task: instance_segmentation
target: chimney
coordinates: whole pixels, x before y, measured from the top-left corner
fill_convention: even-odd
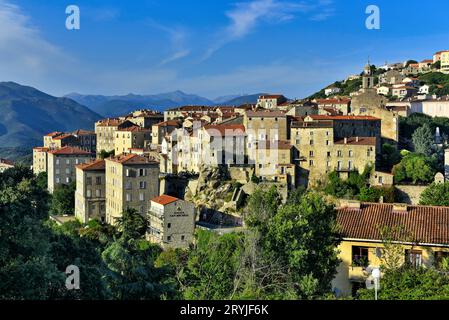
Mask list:
[[[357,135],[356,140],[357,144],[359,141],[359,137]]]
[[[345,146],[348,142],[348,138],[345,137],[344,140],[344,141]]]
[[[400,204],[396,203],[398,204],[393,204],[393,212],[401,213],[405,213],[408,212],[408,205],[406,204]]]

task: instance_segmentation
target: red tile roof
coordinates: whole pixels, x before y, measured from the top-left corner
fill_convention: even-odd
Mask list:
[[[357,120],[376,121],[380,121],[381,119],[370,116],[353,116],[345,115],[347,116],[342,115],[336,116],[318,115],[308,115],[314,120]]]
[[[91,131],[80,129],[75,131],[71,134],[78,136],[91,135],[95,135],[95,132],[93,131]]]
[[[97,160],[95,160],[90,162],[78,165],[75,167],[85,171],[104,171],[105,169],[105,161],[101,159]]]
[[[181,125],[180,124],[179,121],[173,120],[168,120],[170,121],[166,121],[156,124],[155,125],[155,126],[164,127],[169,126],[173,126],[177,127]]]
[[[9,165],[14,166],[14,162],[7,159],[0,158],[0,162],[1,164],[5,164]]]
[[[55,137],[53,137],[53,140],[60,140],[65,139],[71,137],[75,137],[71,134],[63,134]]]
[[[104,119],[97,122],[97,126],[102,127],[116,127],[120,125],[125,121],[117,118],[107,118],[109,119]]]
[[[214,133],[219,132],[221,136],[236,136],[245,135],[245,129],[244,125],[236,124],[220,124],[218,125],[208,125],[204,126],[204,129],[208,131],[208,133],[213,135]]]
[[[130,165],[154,164],[158,164],[158,161],[142,156],[135,154],[122,154],[117,156],[106,159],[107,161],[111,161],[123,164]]]
[[[65,133],[59,132],[53,132],[46,135],[48,137],[53,137],[58,136],[63,134]]]
[[[162,195],[160,196],[155,198],[150,201],[163,205],[165,205],[164,206],[177,201],[181,199],[179,199],[171,196],[166,195]]]
[[[49,148],[45,147],[36,147],[32,149],[34,150],[44,152],[46,152],[50,150]]]
[[[347,207],[337,209],[337,222],[344,238],[351,239],[381,241],[381,237],[378,227],[390,227],[401,226],[408,235],[418,244],[433,244],[449,246],[449,207],[415,206],[408,206],[407,211],[394,211],[394,205],[390,204],[362,203],[360,209]],[[396,235],[394,240],[399,241],[405,241],[404,237],[400,235]]]
[[[144,132],[149,131],[149,129],[145,129],[135,125],[136,126],[132,126],[125,128],[121,128],[116,131],[118,132]]]
[[[59,155],[92,155],[92,153],[85,151],[75,147],[67,146],[56,150],[49,151],[50,154]]]
[[[267,117],[286,117],[286,113],[281,111],[273,111],[269,110],[257,111],[253,111],[247,110],[246,113],[248,117],[269,118]]]
[[[347,138],[346,143],[345,144],[345,139],[339,139],[334,142],[335,144],[344,145],[344,144],[349,145],[363,145],[376,146],[376,141],[377,141],[376,137],[351,137]]]

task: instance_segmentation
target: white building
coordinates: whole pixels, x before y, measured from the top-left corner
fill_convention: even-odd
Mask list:
[[[387,96],[390,94],[391,90],[392,89],[388,86],[379,86],[381,87],[377,88],[377,94]]]
[[[338,94],[341,90],[340,88],[334,87],[330,87],[326,89],[325,88],[325,92],[326,96],[335,95],[333,94]]]
[[[432,117],[449,117],[449,100],[445,100],[429,99],[431,100],[413,101],[411,103],[411,113],[422,113],[428,115]]]

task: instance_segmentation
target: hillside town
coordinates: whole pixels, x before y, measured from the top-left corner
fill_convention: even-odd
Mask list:
[[[443,124],[431,126],[431,141],[426,141],[427,155],[418,150],[416,130],[404,132],[401,123],[418,115],[430,123],[435,119],[449,118],[449,81],[445,84],[439,80],[449,73],[449,51],[441,51],[420,62],[410,60],[403,63],[390,63],[377,67],[368,62],[359,75],[352,75],[327,87],[311,97],[300,100],[291,100],[281,94],[261,95],[256,103],[237,106],[186,106],[169,109],[162,113],[144,109],[116,118],[103,119],[95,123],[95,131],[51,132],[43,137],[43,145],[33,148],[33,171],[35,175],[46,175],[49,194],[55,193],[63,186],[73,185],[75,189],[74,217],[62,211],[52,217],[56,222],[74,218],[85,225],[94,220],[109,225],[116,225],[125,210],[133,209],[148,220],[147,240],[166,248],[188,248],[194,240],[195,230],[208,230],[222,235],[246,228],[245,207],[248,198],[260,188],[267,190],[274,187],[281,196],[284,204],[294,190],[303,189],[324,191],[337,208],[337,220],[342,229],[343,238],[338,248],[341,262],[331,286],[338,296],[350,296],[372,281],[371,270],[381,264],[381,249],[386,245],[378,229],[379,225],[393,228],[401,224],[416,242],[412,243],[407,237],[395,238],[403,247],[403,259],[417,266],[434,265],[449,255],[449,207],[421,201],[429,187],[445,183],[449,178],[449,150]],[[422,169],[417,165],[409,172],[407,161],[414,161],[414,156],[425,162],[429,158],[435,159],[433,170],[424,177],[415,177]],[[353,187],[356,176],[362,183],[363,187]],[[336,192],[337,186],[345,186],[345,192]],[[1,166],[14,166],[10,162],[2,161]]]

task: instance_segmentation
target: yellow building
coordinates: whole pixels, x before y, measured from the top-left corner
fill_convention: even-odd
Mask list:
[[[159,162],[136,154],[129,154],[127,155],[121,155],[109,158],[105,160],[106,164],[106,222],[110,224],[115,224],[117,218],[121,217],[124,210],[128,208],[134,209],[141,214],[147,214],[149,201],[159,195]]]
[[[117,130],[131,127],[136,126],[134,123],[128,120],[119,119],[115,118],[116,119],[107,119],[101,120],[95,123],[95,132],[97,136],[97,155],[102,151],[110,152],[115,150],[115,144],[114,146],[115,138],[115,133]]]
[[[174,120],[168,120],[170,121],[166,121],[153,125],[152,128],[152,145],[156,147],[161,145],[165,136],[169,135],[174,130],[180,127],[181,125],[182,124],[178,121]]]
[[[123,128],[116,130],[114,136],[114,146],[115,154],[118,155],[124,153],[130,153],[130,149],[144,149],[145,145],[151,143],[151,131],[147,129],[144,129],[138,126],[130,126],[132,127]]]
[[[285,112],[265,110],[254,111],[248,110],[245,114],[243,121],[248,137],[248,143],[251,144],[260,141],[270,140],[275,141],[284,140],[288,140],[287,117]]]
[[[93,154],[75,147],[71,147],[67,146],[56,150],[52,150],[48,152],[48,189],[50,193],[53,193],[56,187],[62,185],[67,185],[75,181],[76,176],[75,173],[75,166],[81,164],[88,162],[94,158]]]
[[[47,159],[48,157],[47,152],[51,149],[44,147],[35,147],[37,148],[33,148],[33,172],[36,176],[42,172],[47,172]]]
[[[442,73],[449,74],[449,51],[443,51],[445,52],[441,52],[441,66],[440,70]]]
[[[53,149],[57,148],[56,144],[55,144],[53,139],[64,134],[63,132],[53,132],[44,136],[43,139],[44,147],[46,148]]]
[[[195,219],[195,209],[194,204],[168,195],[162,195],[151,200],[148,214],[149,224],[149,229],[147,235],[148,240],[158,244],[165,248],[186,248],[194,241]]]
[[[164,115],[159,112],[158,112],[151,110],[137,110],[130,115],[125,118],[125,120],[128,120],[141,127],[142,128],[147,129],[151,129],[153,125],[154,125],[163,121],[164,121]]]
[[[340,296],[349,296],[367,284],[371,283],[370,272],[373,268],[381,267],[387,256],[384,245],[385,240],[381,234],[380,228],[387,228],[391,230],[399,228],[402,232],[396,232],[392,240],[399,245],[398,250],[401,263],[407,262],[417,267],[422,266],[429,267],[436,266],[442,257],[449,257],[449,230],[446,226],[449,213],[449,207],[409,206],[401,204],[387,204],[347,202],[338,209],[337,221],[343,238],[339,248],[341,262],[336,276],[332,283],[333,290]],[[400,250],[402,246],[402,254]]]
[[[75,204],[75,215],[80,222],[87,223],[91,220],[105,221],[105,161],[100,159],[101,160],[96,160],[82,164],[76,166],[76,181]]]

